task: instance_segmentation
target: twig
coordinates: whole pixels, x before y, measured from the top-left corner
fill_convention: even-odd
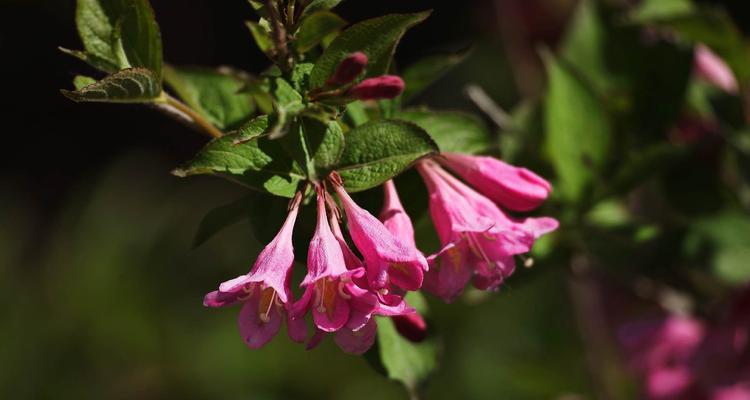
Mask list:
[[[468,98],[481,110],[500,128],[504,130],[510,130],[513,124],[511,116],[496,103],[494,101],[478,84],[470,84],[465,87],[465,92]]]
[[[223,136],[223,132],[221,131],[194,110],[180,101],[166,93],[162,93],[163,102],[160,108],[162,110],[189,121],[203,132],[212,137],[217,138]]]

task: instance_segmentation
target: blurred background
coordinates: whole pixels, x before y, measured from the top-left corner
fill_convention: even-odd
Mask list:
[[[5,149],[0,165],[0,397],[18,399],[150,399],[173,398],[294,399],[407,398],[401,386],[374,373],[363,358],[343,354],[330,340],[310,353],[280,336],[261,351],[248,351],[236,330],[236,310],[207,310],[201,306],[202,296],[222,281],[247,271],[264,242],[257,239],[251,221],[234,225],[195,250],[191,245],[199,222],[210,209],[243,196],[243,189],[216,178],[177,179],[168,172],[191,157],[205,142],[206,138],[153,110],[137,106],[71,103],[58,92],[89,67],[57,51],[57,46],[79,48],[72,0],[0,0],[0,48],[4,95],[0,99]],[[499,293],[484,297],[474,293],[450,307],[430,297],[431,323],[441,336],[441,367],[425,387],[426,399],[567,399],[602,398],[602,386],[615,385],[622,398],[637,398],[636,382],[629,378],[613,340],[618,320],[587,327],[580,315],[608,316],[616,310],[623,321],[633,314],[661,314],[665,302],[703,301],[696,312],[711,315],[711,306],[722,303],[747,279],[748,231],[746,180],[722,178],[726,161],[719,149],[710,154],[690,149],[692,153],[614,197],[620,200],[587,209],[585,216],[561,200],[542,211],[572,225],[538,248],[534,268],[519,271]],[[546,76],[539,49],[559,49],[580,4],[575,0],[388,0],[369,2],[348,0],[336,12],[353,22],[387,13],[435,9],[430,19],[408,33],[397,51],[397,65],[407,65],[426,55],[470,50],[465,61],[430,88],[416,102],[439,108],[481,112],[463,91],[468,83],[478,84],[498,106],[519,118],[525,115],[521,151],[514,151],[518,136],[500,134],[500,152],[518,164],[533,166],[545,176],[555,173],[541,155],[532,132],[541,121],[535,112],[516,113],[520,104],[531,104],[544,97]],[[258,74],[269,64],[254,44],[243,23],[254,16],[244,0],[151,0],[162,31],[166,60],[176,65],[233,66]],[[672,97],[648,96],[671,72],[643,67],[638,73],[654,86],[632,96],[648,108],[673,110],[668,117],[626,113],[614,97],[614,116],[627,119],[617,133],[632,140],[615,141],[614,147],[632,150],[653,142],[668,143],[682,123],[701,130],[684,118],[687,88]],[[750,13],[743,11],[743,0],[708,3],[726,11],[741,30],[750,29]],[[667,45],[680,48],[660,59],[630,59],[637,66],[679,61],[685,46]],[[627,156],[613,156],[606,169],[614,174],[628,165]],[[632,7],[637,1],[609,1],[616,10]],[[716,255],[726,241],[733,243],[733,255]],[[416,224],[422,233],[432,229],[424,217]],[[490,117],[482,113],[488,127],[504,132]],[[668,287],[667,295],[654,297],[655,288]],[[722,133],[721,122],[707,130]],[[681,65],[690,70],[691,53]],[[593,302],[602,306],[592,311],[585,306]],[[731,129],[744,130],[744,120]]]

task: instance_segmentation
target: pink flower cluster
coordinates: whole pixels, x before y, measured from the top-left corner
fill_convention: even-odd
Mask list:
[[[750,290],[746,290],[739,300],[728,317],[713,324],[688,317],[672,316],[661,319],[628,324],[620,332],[620,340],[628,356],[629,366],[641,380],[645,397],[652,400],[750,400],[750,315],[747,311],[750,304]]]
[[[417,341],[423,339],[426,331],[425,321],[404,300],[405,293],[423,288],[449,302],[456,298],[470,280],[481,290],[495,290],[514,271],[514,256],[528,252],[538,237],[557,228],[557,221],[550,218],[516,218],[505,213],[501,207],[516,211],[527,211],[538,207],[552,190],[547,182],[526,169],[514,167],[493,158],[448,154],[436,161],[424,160],[417,165],[429,192],[431,213],[443,248],[429,258],[417,249],[411,220],[405,211],[392,181],[386,181],[384,206],[379,219],[355,203],[345,189],[337,174],[331,174],[327,183],[316,185],[317,223],[307,254],[307,274],[300,284],[302,295],[295,302],[291,289],[291,279],[294,256],[292,234],[303,195],[299,192],[291,203],[286,220],[276,237],[263,249],[249,273],[223,283],[204,298],[204,306],[219,307],[240,303],[239,328],[244,341],[250,348],[261,348],[277,334],[283,321],[287,322],[289,337],[294,341],[307,343],[308,348],[315,347],[328,332],[345,352],[362,354],[374,343],[376,332],[375,316],[393,317],[397,329],[407,338]],[[339,207],[326,188],[330,183],[343,209],[350,238],[359,254],[349,247],[339,224]],[[444,169],[439,163],[446,165],[483,193],[479,193]],[[308,340],[305,316],[312,314],[314,332]]]

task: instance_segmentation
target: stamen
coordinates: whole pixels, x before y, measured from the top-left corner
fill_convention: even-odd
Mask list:
[[[321,280],[316,283],[317,288],[316,295],[317,311],[322,313],[326,311],[324,303],[326,285],[324,281],[325,280]]]
[[[270,321],[270,314],[272,307],[275,302],[276,295],[276,291],[270,287],[263,290],[259,304],[259,317],[262,322],[266,323]]]
[[[469,237],[470,247],[475,254],[484,260],[487,264],[490,269],[494,269],[496,267],[495,263],[491,262],[491,261],[484,251],[482,247],[479,243],[475,237],[470,235]]]

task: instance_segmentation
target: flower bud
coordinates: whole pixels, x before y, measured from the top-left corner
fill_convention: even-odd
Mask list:
[[[403,91],[405,87],[405,83],[400,77],[391,75],[385,75],[368,79],[363,81],[351,89],[347,94],[351,97],[361,100],[391,99],[400,95]]]
[[[392,319],[397,330],[401,336],[412,342],[418,343],[423,341],[427,335],[427,325],[421,315],[416,312],[404,315],[393,316]]]
[[[326,82],[328,86],[338,86],[350,83],[359,76],[368,64],[368,58],[366,54],[362,52],[356,52],[349,55],[340,62],[335,72]]]

